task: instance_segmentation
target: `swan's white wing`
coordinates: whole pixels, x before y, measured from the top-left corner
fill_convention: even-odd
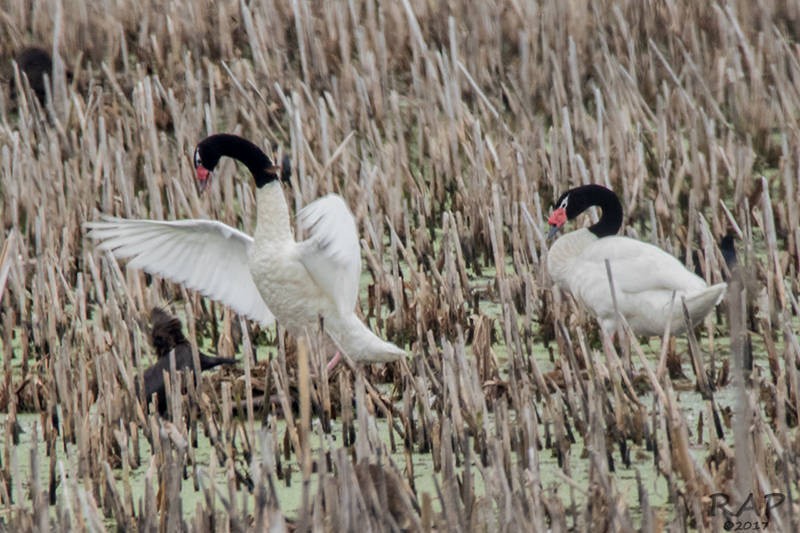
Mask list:
[[[237,312],[266,326],[274,322],[274,317],[263,300],[254,282],[248,266],[248,252],[254,241],[251,237],[231,227],[216,221],[194,219],[174,221],[137,220],[103,216],[101,221],[84,223],[90,237],[100,242],[98,248],[110,251],[116,258],[129,258],[128,267],[141,269],[149,273],[158,275],[197,291],[230,307]]]
[[[342,314],[353,313],[357,299],[361,266],[360,247],[354,218],[341,196],[330,194],[309,204],[298,213],[299,226],[310,231],[309,238],[300,244],[300,259],[315,282],[332,300]]]
[[[662,334],[665,325],[675,314],[675,309],[680,313],[680,296],[696,294],[707,286],[702,279],[686,269],[676,258],[655,246],[624,237],[606,237],[590,243],[578,254],[569,273],[568,285],[570,292],[596,315],[605,329],[610,330],[617,321],[606,272],[605,259],[609,260],[614,283],[619,311],[624,315],[635,332],[648,335]],[[670,313],[673,290],[676,296],[676,308]],[[673,325],[673,331],[680,329]]]
[[[704,280],[690,271],[676,258],[660,248],[650,244],[625,237],[606,237],[595,241],[584,249],[577,262],[582,265],[583,275],[591,271],[595,273],[607,284],[604,260],[609,259],[615,286],[620,292],[639,293],[652,290],[681,291],[691,292],[704,289],[706,285]]]

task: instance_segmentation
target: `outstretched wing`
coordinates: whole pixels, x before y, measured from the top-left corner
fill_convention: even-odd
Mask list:
[[[99,249],[110,251],[116,258],[129,258],[128,267],[140,269],[152,274],[156,274],[199,292],[230,307],[235,311],[266,326],[274,322],[274,318],[256,287],[248,266],[248,251],[253,242],[252,238],[236,229],[216,221],[193,219],[175,221],[137,220],[103,216],[101,221],[85,223],[84,228],[90,230],[88,235],[99,242]]]
[[[342,314],[352,313],[356,305],[361,268],[360,247],[354,217],[341,197],[335,194],[329,194],[309,204],[298,213],[299,226],[310,231],[309,238],[301,243],[300,259],[315,282],[332,300]]]

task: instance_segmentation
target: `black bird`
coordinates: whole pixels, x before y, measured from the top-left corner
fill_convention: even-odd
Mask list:
[[[158,361],[144,371],[145,399],[148,403],[153,394],[157,394],[157,406],[159,414],[165,414],[167,407],[164,375],[164,371],[169,372],[169,353],[174,349],[176,373],[186,369],[194,369],[191,345],[183,334],[181,321],[160,308],[156,307],[151,312],[151,343],[157,353]],[[238,360],[231,358],[214,357],[198,352],[201,370],[207,370],[223,364],[235,364]]]
[[[735,234],[729,230],[721,239],[719,243],[719,248],[728,269],[731,273],[738,264],[737,255],[734,244],[734,240]],[[694,271],[696,275],[703,277],[704,273],[701,267],[701,260],[697,250],[692,250],[692,256],[694,267]],[[722,277],[724,281],[728,281],[728,276],[722,271]],[[683,255],[681,260],[685,260],[685,255]]]
[[[26,75],[31,89],[41,104],[44,105],[45,101],[46,90],[45,75],[52,80],[52,72],[53,66],[50,54],[42,48],[36,47],[26,47],[17,53],[14,59],[18,66],[21,75]]]
[[[721,239],[719,246],[723,257],[729,270],[732,270],[738,263],[737,256],[734,244],[734,233],[730,231]]]

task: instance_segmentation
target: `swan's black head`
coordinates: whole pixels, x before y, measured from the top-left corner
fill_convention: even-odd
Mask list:
[[[244,164],[250,171],[256,183],[256,187],[261,187],[273,181],[281,179],[288,181],[290,177],[291,171],[289,159],[285,157],[281,167],[275,166],[269,158],[258,146],[243,138],[232,134],[216,134],[203,139],[196,147],[193,160],[196,172],[196,180],[201,192],[207,189],[215,168],[224,155],[233,158]]]
[[[600,237],[616,234],[622,224],[622,207],[616,194],[605,187],[595,184],[591,184],[571,189],[562,194],[554,205],[554,209],[547,221],[551,227],[548,237],[552,238],[563,226],[567,221],[575,218],[591,206],[599,206],[602,210],[602,215],[599,221],[588,229]]]

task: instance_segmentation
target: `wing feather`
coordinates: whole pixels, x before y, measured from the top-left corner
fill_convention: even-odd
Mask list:
[[[576,275],[577,279],[593,273],[599,274],[599,278],[607,284],[604,260],[609,259],[615,284],[618,290],[633,293],[639,293],[652,290],[685,291],[701,290],[707,286],[703,279],[686,269],[678,259],[654,245],[625,237],[605,237],[594,242],[584,249],[577,263],[581,265],[581,273]]]
[[[361,269],[361,256],[356,224],[353,216],[343,199],[336,194],[329,194],[309,204],[298,213],[299,226],[310,232],[308,239],[301,243],[300,252],[300,259],[315,282],[334,301],[341,314],[352,313],[356,305]]]
[[[274,318],[256,287],[248,266],[248,254],[253,242],[251,237],[231,227],[216,221],[194,219],[175,221],[137,220],[103,216],[101,220],[84,224],[85,229],[90,230],[88,236],[99,242],[98,249],[110,251],[117,259],[129,259],[128,268],[141,269],[149,273],[158,275],[197,291],[230,307],[235,311],[266,326],[274,322]]]

